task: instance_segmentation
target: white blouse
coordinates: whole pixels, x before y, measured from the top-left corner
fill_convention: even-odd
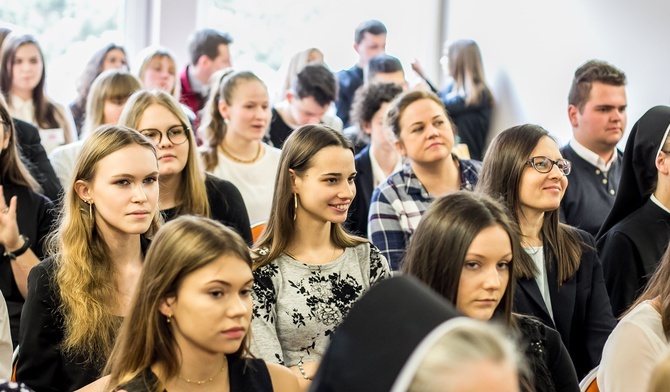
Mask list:
[[[668,346],[668,341],[663,330],[661,316],[657,310],[652,306],[650,301],[645,301],[636,307],[620,321],[609,337],[604,347],[603,354],[597,376],[599,390],[605,392],[646,391],[655,365],[662,359]]]

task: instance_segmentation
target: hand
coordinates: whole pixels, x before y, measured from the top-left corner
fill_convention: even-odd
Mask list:
[[[18,249],[23,245],[20,237],[16,219],[17,197],[15,196],[11,198],[9,205],[7,205],[4,196],[2,186],[0,186],[0,244],[4,245],[5,249],[9,251],[14,251]]]
[[[411,65],[412,68],[420,77],[425,79],[424,72],[424,71],[418,59],[415,58],[412,62]]]

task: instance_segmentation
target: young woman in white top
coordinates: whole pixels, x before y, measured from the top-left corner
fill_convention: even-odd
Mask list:
[[[57,146],[70,143],[77,140],[76,130],[72,116],[68,108],[54,102],[45,95],[45,65],[42,51],[36,39],[30,35],[16,35],[10,34],[3,43],[2,56],[2,64],[0,68],[0,88],[9,106],[10,114],[14,117],[34,124],[39,128],[43,146],[48,153]]]
[[[269,98],[266,86],[256,75],[248,71],[214,74],[215,85],[210,90],[214,92],[206,105],[208,111],[198,132],[205,142],[201,152],[206,171],[231,182],[239,189],[245,202],[251,223],[267,220],[270,214],[275,177],[281,151],[262,142],[263,137],[271,119]],[[219,79],[220,85],[215,84]]]
[[[670,332],[670,279],[670,249],[664,255],[656,271],[642,294],[623,316],[609,337],[604,347],[597,378],[599,390],[605,392],[632,391],[646,391],[655,366],[664,356],[668,347]]]

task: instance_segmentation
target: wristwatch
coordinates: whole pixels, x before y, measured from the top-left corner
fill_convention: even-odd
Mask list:
[[[18,236],[24,240],[24,241],[23,245],[18,249],[12,252],[7,250],[3,253],[3,256],[10,258],[11,260],[15,260],[18,257],[22,255],[28,250],[30,246],[30,242],[29,238],[23,235]]]

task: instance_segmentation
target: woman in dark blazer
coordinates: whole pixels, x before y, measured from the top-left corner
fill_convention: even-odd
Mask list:
[[[587,233],[559,222],[558,209],[568,183],[567,177],[571,168],[570,162],[563,159],[556,143],[543,128],[535,125],[522,125],[505,130],[492,141],[483,164],[477,189],[495,198],[501,198],[506,205],[509,214],[519,226],[521,241],[526,253],[521,255],[523,267],[516,270],[517,286],[514,298],[514,307],[516,312],[535,316],[559,332],[575,366],[578,377],[582,377],[599,364],[603,347],[615,324],[603,278],[602,266],[595,252],[593,238]]]
[[[345,227],[354,234],[367,238],[368,234],[367,227],[370,202],[374,189],[391,174],[401,168],[401,159],[391,141],[390,131],[383,123],[388,104],[398,95],[402,92],[402,87],[392,83],[366,85],[358,90],[355,96],[352,111],[352,118],[359,126],[360,131],[368,134],[370,138],[370,144],[355,156],[355,164],[357,172],[355,182],[357,193],[349,209],[349,215]]]

